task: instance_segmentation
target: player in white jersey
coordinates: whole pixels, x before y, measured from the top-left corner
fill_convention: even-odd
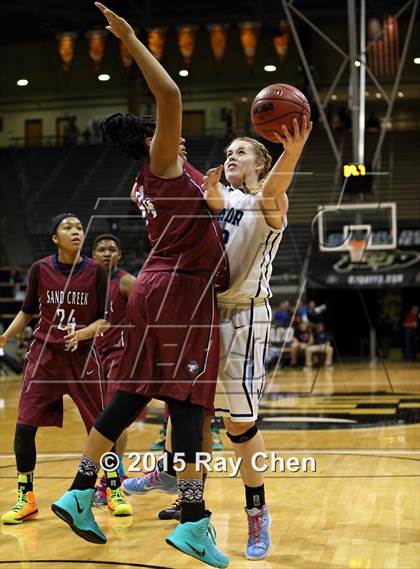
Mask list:
[[[271,521],[265,501],[263,474],[253,469],[252,458],[255,453],[265,451],[264,441],[255,423],[258,413],[258,404],[264,388],[264,362],[272,311],[267,300],[272,296],[269,285],[273,261],[285,229],[288,204],[286,192],[291,182],[295,168],[312,127],[304,121],[301,133],[296,123],[293,136],[285,129],[278,137],[285,150],[270,171],[272,159],[264,145],[251,138],[237,138],[229,145],[224,166],[225,174],[230,186],[225,188],[219,182],[223,166],[209,170],[204,179],[205,198],[210,209],[220,215],[230,267],[230,285],[227,291],[218,295],[221,332],[221,351],[218,384],[216,391],[215,408],[217,413],[225,415],[225,425],[236,455],[242,458],[241,475],[245,486],[246,504],[249,530],[246,558],[256,560],[265,558],[270,548],[269,528]],[[123,481],[128,493],[145,494],[152,490],[171,491],[169,470],[162,475],[163,466],[145,477]],[[172,506],[161,511],[159,519],[179,519],[179,498]],[[204,450],[212,449],[209,442],[210,417],[205,417],[203,430]],[[170,448],[170,438],[167,434],[167,448]]]
[[[285,150],[270,171],[271,157],[262,143],[247,137],[237,138],[227,147],[224,171],[230,186],[225,189],[219,182],[223,166],[208,171],[203,187],[208,206],[220,216],[230,265],[231,277],[229,290],[218,295],[221,351],[218,384],[216,391],[215,406],[216,413],[225,415],[225,426],[236,456],[242,458],[240,473],[245,487],[247,517],[249,530],[246,557],[254,560],[266,558],[271,546],[269,531],[271,521],[265,501],[264,474],[253,469],[252,458],[256,452],[265,452],[264,440],[256,424],[259,400],[263,392],[265,372],[264,361],[271,320],[271,310],[267,300],[272,296],[269,285],[273,261],[287,223],[286,218],[288,203],[286,192],[291,182],[295,168],[312,127],[304,118],[302,129],[295,120],[293,136],[284,126],[282,133],[277,135]]]

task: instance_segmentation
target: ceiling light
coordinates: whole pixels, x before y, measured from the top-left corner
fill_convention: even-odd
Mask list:
[[[29,82],[27,79],[19,79],[17,82],[17,86],[24,87],[22,86],[27,86]]]
[[[414,63],[416,64],[420,64],[420,57],[415,57],[414,59]]]
[[[356,67],[360,67],[361,66],[361,62],[360,61],[356,59],[354,62],[354,64]]]
[[[264,70],[267,72],[275,72],[277,68],[275,67],[277,66],[270,64],[268,64],[264,66]]]
[[[398,97],[402,98],[403,96],[404,98],[404,93],[401,91],[398,92]]]
[[[99,75],[98,78],[99,81],[109,81],[110,79],[110,75],[105,73],[103,73]]]
[[[332,94],[331,97],[331,99],[335,101],[336,99],[337,101],[337,95],[336,94]]]
[[[377,92],[375,95],[375,97],[379,99],[380,97],[381,99],[381,93]]]
[[[183,77],[187,77],[189,75],[189,71],[185,69],[181,69],[179,72],[179,75]]]

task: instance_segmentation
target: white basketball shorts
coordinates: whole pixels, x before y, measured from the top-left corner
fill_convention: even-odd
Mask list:
[[[233,422],[253,421],[257,419],[259,401],[263,393],[265,381],[265,370],[264,363],[269,337],[271,318],[271,308],[266,300],[266,304],[255,306],[252,302],[249,307],[219,307],[220,325],[220,357],[218,381],[216,389],[215,404],[216,415],[229,416]]]

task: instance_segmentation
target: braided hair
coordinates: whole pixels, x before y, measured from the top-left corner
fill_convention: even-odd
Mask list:
[[[144,160],[149,157],[149,149],[145,141],[147,137],[153,136],[156,126],[156,120],[154,116],[148,115],[137,117],[129,113],[124,114],[120,113],[116,113],[105,118],[101,124],[101,129],[104,143],[111,144],[117,147],[128,156],[137,160],[139,159]]]

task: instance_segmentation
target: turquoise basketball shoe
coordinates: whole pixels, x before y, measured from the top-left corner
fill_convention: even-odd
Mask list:
[[[95,489],[88,489],[86,490],[69,490],[64,495],[51,505],[52,511],[61,519],[68,524],[75,533],[80,537],[92,543],[103,544],[108,540],[97,524],[91,510]]]
[[[166,542],[170,545],[184,553],[193,557],[211,566],[219,568],[226,568],[229,564],[229,558],[216,548],[216,534],[215,530],[211,524],[211,514],[196,522],[187,522],[178,524],[170,536],[166,538]]]

